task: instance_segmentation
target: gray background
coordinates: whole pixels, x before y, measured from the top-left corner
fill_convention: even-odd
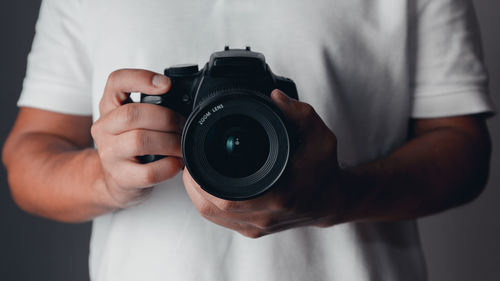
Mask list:
[[[431,281],[463,281],[467,280],[496,281],[500,280],[500,195],[499,183],[500,153],[498,147],[500,143],[500,118],[496,117],[488,121],[493,141],[495,145],[492,160],[492,169],[488,187],[479,199],[468,205],[445,213],[420,220],[422,240],[427,259]],[[90,233],[90,224],[62,224],[31,216],[24,213],[17,208],[10,198],[4,169],[0,167],[0,280],[88,280],[87,266],[88,244]],[[28,54],[33,36],[40,0],[17,0],[15,1],[1,1],[0,8],[0,84],[2,88],[0,96],[0,145],[3,143],[15,118],[17,110],[15,103],[20,92]],[[481,26],[487,63],[491,76],[491,92],[497,106],[500,106],[500,0],[475,0],[478,15]]]

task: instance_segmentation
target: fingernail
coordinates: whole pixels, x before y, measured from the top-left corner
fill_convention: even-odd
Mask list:
[[[152,84],[156,87],[163,88],[163,87],[167,87],[170,83],[170,79],[163,75],[157,74],[153,76],[152,80]]]
[[[273,92],[273,94],[274,92],[279,101],[284,103],[289,104],[290,102],[290,98],[280,90],[279,89],[275,89]]]

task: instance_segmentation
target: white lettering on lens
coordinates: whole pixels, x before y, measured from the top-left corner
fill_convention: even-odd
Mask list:
[[[223,109],[224,108],[222,104],[220,104],[216,106],[215,105],[212,109],[212,113],[213,111],[214,113],[218,111],[219,110]]]
[[[203,125],[203,124],[207,119],[207,118],[211,116],[211,114],[208,110],[200,119],[199,122],[198,120],[199,125]]]
[[[224,108],[225,107],[221,104],[214,106],[211,110],[206,112],[198,121],[199,125],[203,125],[206,120],[214,113]]]

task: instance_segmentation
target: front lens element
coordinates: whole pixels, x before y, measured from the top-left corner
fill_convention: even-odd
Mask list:
[[[245,177],[253,174],[259,170],[266,161],[269,154],[269,143],[268,136],[265,130],[256,120],[244,115],[228,115],[217,121],[209,130],[204,143],[208,162],[218,172],[226,177],[237,178]]]
[[[182,139],[183,156],[186,167],[193,178],[205,191],[215,196],[229,200],[245,200],[258,196],[270,188],[278,179],[287,165],[290,149],[288,133],[281,113],[268,97],[254,91],[243,89],[228,89],[210,94],[208,98],[198,105],[188,119],[184,128]]]

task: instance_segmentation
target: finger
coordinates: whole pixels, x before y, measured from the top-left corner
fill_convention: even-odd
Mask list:
[[[128,131],[117,136],[113,137],[113,145],[108,146],[110,150],[109,153],[113,153],[113,156],[123,159],[128,159],[136,161],[136,156],[149,155],[156,155],[171,156],[179,158],[182,158],[181,143],[181,135],[176,133],[171,133],[139,129]]]
[[[255,227],[243,221],[234,220],[227,216],[228,214],[223,212],[209,201],[199,192],[199,187],[195,181],[192,178],[187,170],[184,170],[183,175],[183,179],[188,195],[191,199],[194,205],[202,216],[208,220],[223,227],[234,230],[241,233],[246,236],[252,236],[256,238],[262,236],[260,233],[257,233],[258,229]]]
[[[300,102],[294,99],[289,97],[284,93],[278,89],[274,89],[271,94],[271,98],[284,114],[287,119],[300,130],[305,130],[316,124],[314,121],[318,121],[317,119],[322,122],[312,106],[306,103]]]
[[[100,126],[100,129],[108,133],[117,135],[130,130],[137,129],[143,129],[160,131],[181,133],[185,118],[179,114],[172,110],[158,105],[137,103],[133,103],[129,104],[126,104],[115,109],[103,117],[97,122],[96,126]]]
[[[221,226],[235,231],[239,233],[244,236],[251,238],[258,238],[270,233],[255,227],[249,224],[241,222],[231,221],[226,220],[218,218],[205,218],[208,220],[216,224]]]
[[[100,105],[100,114],[104,115],[123,104],[129,97],[129,93],[134,92],[141,92],[153,95],[158,94],[162,94],[168,91],[171,86],[171,82],[169,78],[161,74],[145,70],[137,69],[120,69],[111,73],[108,78]]]
[[[263,196],[256,198],[248,200],[240,201],[232,201],[219,198],[212,195],[206,192],[200,188],[199,191],[205,199],[209,201],[222,211],[227,212],[234,214],[241,214],[245,215],[251,213],[263,211],[274,211],[276,206],[273,201],[274,198],[271,198],[267,196]]]
[[[175,176],[181,169],[182,163],[181,159],[174,157],[168,157],[146,164],[139,164],[128,161],[122,161],[119,166],[120,172],[116,174],[123,178],[116,180],[120,181],[127,180],[126,184],[131,188],[144,188],[156,185]]]
[[[187,193],[194,205],[201,215],[207,218],[210,217],[216,217],[221,215],[221,211],[211,202],[206,199],[199,191],[199,186],[194,180],[189,173],[186,168],[183,172],[183,180],[185,187]]]
[[[253,221],[249,224],[254,227],[263,231],[266,233],[273,233],[293,228],[312,225],[312,222],[316,222],[313,219],[304,217],[305,218],[296,218],[290,219],[283,218],[279,221],[275,220],[271,220],[265,217],[260,218],[256,216]]]
[[[286,211],[293,207],[291,205],[290,194],[288,188],[289,184],[279,181],[262,195],[252,199],[240,201],[232,201],[219,198],[208,193],[201,188],[199,188],[200,191],[205,198],[210,201],[220,209],[224,211],[236,214],[247,214],[263,212],[277,212]]]
[[[240,201],[232,201],[219,198],[208,193],[200,187],[200,186],[190,175],[187,169],[184,172],[184,181],[187,191],[194,194],[196,191],[197,198],[201,198],[205,201],[209,201],[212,206],[216,207],[219,211],[228,213],[232,215],[237,214],[245,214],[262,211],[273,211],[282,210],[286,202],[286,197],[281,195],[283,193],[270,192],[260,197],[248,200]]]
[[[215,205],[213,201],[208,199],[209,197],[213,198],[218,199],[205,192],[191,176],[186,168],[183,173],[183,179],[186,191],[191,199],[198,210],[204,217],[209,218],[224,218],[230,220],[235,220],[231,217],[237,218],[229,210],[225,210],[219,206]],[[239,203],[237,202],[228,201],[220,199],[222,201],[232,203]]]
[[[241,201],[232,201],[221,199],[210,194],[203,190],[200,186],[191,176],[188,170],[185,168],[183,176],[185,186],[187,192],[197,196],[200,202],[205,201],[209,202],[211,206],[217,207],[217,216],[221,212],[227,213],[227,214],[232,216],[239,215],[246,215],[240,218],[242,218],[249,214],[259,212],[267,212],[280,211],[287,208],[288,200],[286,195],[282,192],[271,191],[257,198]],[[209,211],[215,213],[214,209]]]
[[[203,195],[203,191],[190,175],[188,171],[184,169],[183,178],[186,190],[193,203],[201,215],[205,218],[219,225],[236,231],[248,237],[256,238],[273,232],[286,229],[291,227],[292,223],[298,223],[298,220],[280,223],[275,221],[269,210],[265,210],[258,212],[247,212],[233,213],[222,210],[210,201]]]

